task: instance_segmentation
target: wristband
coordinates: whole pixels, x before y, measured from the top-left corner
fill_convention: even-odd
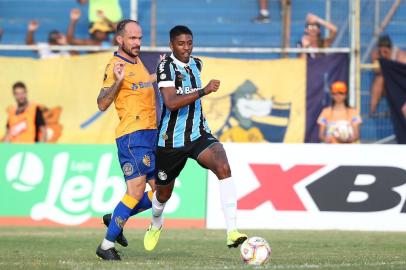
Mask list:
[[[200,89],[198,91],[199,98],[200,98],[206,95],[205,91],[204,93],[204,88]]]

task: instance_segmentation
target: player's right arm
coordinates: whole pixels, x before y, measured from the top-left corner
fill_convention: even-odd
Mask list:
[[[202,97],[218,90],[220,86],[220,80],[212,80],[203,88],[195,92],[188,94],[180,95],[182,94],[177,94],[177,90],[175,87],[175,79],[174,72],[171,68],[171,64],[165,59],[158,65],[157,75],[157,79],[158,87],[161,92],[165,106],[171,111],[175,111],[194,102],[198,99]]]
[[[99,110],[104,111],[107,109],[114,100],[120,88],[121,83],[124,78],[125,74],[124,69],[126,63],[117,60],[112,68],[108,66],[105,75],[103,86],[101,90],[97,99],[97,102]]]

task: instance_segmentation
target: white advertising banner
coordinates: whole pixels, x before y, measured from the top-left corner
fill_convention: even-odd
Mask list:
[[[238,203],[237,223],[239,228],[254,229],[329,229],[391,231],[406,231],[406,145],[337,145],[315,144],[224,144],[236,186]],[[207,228],[226,228],[221,207],[217,177],[210,171],[208,185],[207,212]]]

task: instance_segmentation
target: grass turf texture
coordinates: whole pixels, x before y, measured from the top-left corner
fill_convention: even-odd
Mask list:
[[[332,231],[297,231],[243,230],[251,236],[261,236],[268,240],[272,249],[271,262],[264,267],[256,268],[242,264],[239,255],[239,249],[227,249],[224,231],[195,229],[185,230],[163,230],[160,241],[154,252],[145,252],[143,247],[144,230],[127,229],[125,233],[129,241],[129,248],[117,247],[122,253],[122,262],[110,262],[100,261],[95,254],[96,247],[102,239],[105,229],[51,228],[18,228],[0,227],[0,269],[22,269],[26,270],[45,269],[104,269],[108,270],[119,269],[349,269],[353,270],[362,269],[406,269],[406,233],[354,232]]]

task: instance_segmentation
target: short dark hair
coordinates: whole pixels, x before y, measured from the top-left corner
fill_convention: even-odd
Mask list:
[[[172,41],[178,36],[183,34],[187,34],[192,36],[193,38],[193,34],[192,31],[187,27],[182,25],[178,25],[174,27],[170,30],[170,40]]]
[[[125,28],[126,25],[130,23],[134,23],[138,25],[139,25],[138,21],[133,20],[129,19],[125,19],[123,20],[122,20],[117,24],[116,33],[119,35],[123,36]]]
[[[48,42],[51,43],[56,43],[57,41],[57,37],[54,36],[61,34],[59,33],[61,32],[57,30],[53,30],[49,32],[48,35]]]
[[[14,93],[15,91],[15,89],[18,88],[24,88],[26,91],[26,87],[24,83],[20,81],[19,81],[15,83],[14,83],[12,87]]]
[[[378,40],[378,45],[379,49],[381,47],[392,48],[393,45],[392,44],[391,37],[390,39],[389,35],[385,34],[386,35],[381,35]]]

